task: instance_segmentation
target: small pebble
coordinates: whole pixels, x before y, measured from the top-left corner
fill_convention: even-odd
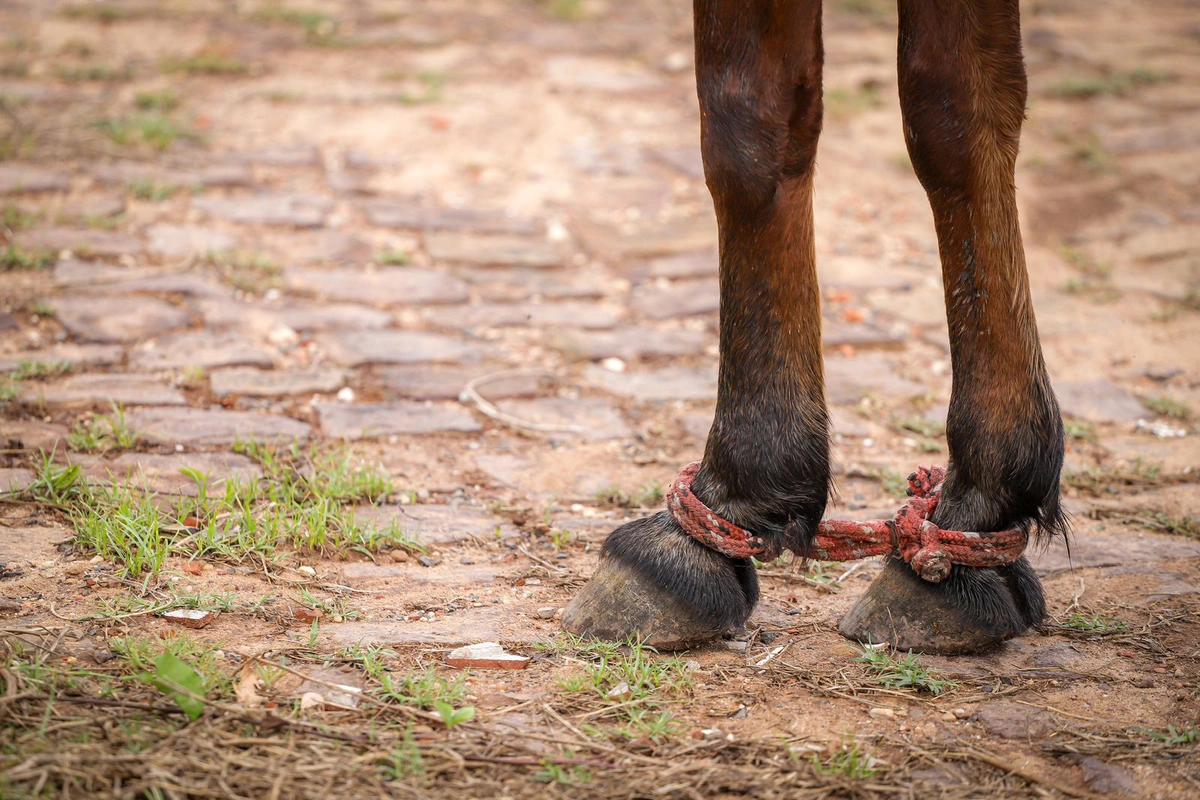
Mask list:
[[[544,607],[538,608],[536,612],[536,616],[541,619],[552,619],[558,610],[552,606]]]
[[[354,391],[351,387],[344,387],[338,391],[335,398],[340,402],[345,403],[350,403],[354,402],[356,395]]]
[[[422,555],[417,558],[419,564],[424,567],[433,567],[441,563],[442,559],[439,557],[434,557],[427,555]]]
[[[307,565],[303,565],[297,568],[297,572],[308,577],[316,577],[316,570],[312,567]]]
[[[392,550],[390,554],[391,561],[395,563],[400,563],[409,561],[411,556],[403,549]]]
[[[876,718],[891,718],[895,717],[895,713],[893,709],[889,708],[873,708],[869,709],[869,716]]]
[[[951,711],[947,711],[942,713],[941,718],[943,721],[950,722],[954,722],[958,719],[955,714]]]

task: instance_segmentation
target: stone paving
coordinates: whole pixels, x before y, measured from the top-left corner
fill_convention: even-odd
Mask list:
[[[201,464],[217,478],[247,473],[254,465],[230,451],[235,440],[344,442],[390,469],[447,551],[493,530],[529,543],[529,527],[490,507],[544,508],[553,525],[584,532],[566,566],[586,577],[602,536],[625,515],[596,497],[607,486],[635,495],[700,455],[715,401],[717,340],[716,227],[700,166],[688,3],[319,2],[337,25],[336,44],[314,46],[299,27],[220,2],[51,4],[29,0],[0,7],[0,370],[7,374],[0,414],[0,491],[20,492],[34,477],[32,453],[45,449],[98,475],[142,472],[158,491],[179,490],[178,469]],[[1166,558],[1187,568],[1146,590],[1150,598],[1196,592],[1198,546],[1184,538],[1138,534],[1155,545],[1122,552],[1109,506],[1196,518],[1200,396],[1200,76],[1193,3],[1155,0],[1131,20],[1123,4],[1071,2],[1025,6],[1025,45],[1032,87],[1019,167],[1020,201],[1037,313],[1051,373],[1070,426],[1068,470],[1121,476],[1150,465],[1176,482],[1172,487],[1117,480],[1108,498],[1067,490],[1077,529],[1073,565],[1098,570],[1131,564],[1152,575]],[[927,205],[904,152],[896,93],[894,32],[885,3],[827,3],[826,123],[819,156],[817,242],[841,514],[885,513],[896,501],[883,490],[886,477],[946,456],[940,436],[951,382],[936,244]],[[373,636],[454,645],[487,633],[525,641],[495,606],[401,635],[378,619],[341,625],[338,642]],[[347,564],[350,585],[379,587],[404,578],[458,588],[500,580],[504,564],[470,565],[450,557],[440,566]],[[119,403],[138,443],[129,453],[75,453],[68,438],[74,425]],[[227,74],[167,67],[175,59],[216,53],[238,67]],[[1019,705],[987,711],[980,723],[997,735],[1026,722]],[[459,400],[463,388],[483,377],[479,390],[502,418]],[[818,595],[805,607],[825,622],[852,599],[824,605]],[[1053,550],[1039,565],[1049,576],[1071,567]],[[30,375],[30,363],[63,364],[64,374]],[[1074,584],[1064,580],[1053,600],[1061,611]],[[1195,653],[1170,663],[1195,677]],[[96,66],[96,80],[70,78],[80,66]],[[12,515],[0,544],[26,523]],[[101,6],[123,9],[111,20],[94,11]]]

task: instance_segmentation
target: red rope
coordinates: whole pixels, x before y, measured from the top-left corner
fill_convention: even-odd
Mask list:
[[[901,557],[925,580],[936,583],[947,578],[953,564],[970,567],[994,567],[1014,562],[1026,548],[1028,533],[1020,527],[998,532],[964,532],[941,529],[929,521],[937,505],[945,472],[942,467],[920,467],[908,480],[911,499],[891,520],[854,521],[850,520],[825,520],[820,523],[805,557],[825,561],[847,561],[892,553]],[[763,554],[768,548],[763,540],[713,512],[692,492],[691,485],[701,463],[694,462],[683,468],[667,494],[667,506],[674,519],[693,537],[709,548],[733,558],[747,558]]]

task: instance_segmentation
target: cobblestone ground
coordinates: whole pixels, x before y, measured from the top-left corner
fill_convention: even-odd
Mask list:
[[[717,302],[715,224],[700,167],[689,9],[684,2],[365,0],[288,5],[202,0],[0,2],[0,388],[0,610],[9,660],[1,672],[0,794],[304,796],[333,793],[481,796],[539,791],[566,796],[1068,795],[1197,796],[1200,455],[1200,24],[1193,1],[1023,3],[1031,92],[1019,168],[1020,200],[1039,325],[1070,435],[1066,479],[1075,537],[1037,554],[1053,622],[985,657],[919,659],[957,687],[939,695],[879,685],[834,627],[880,565],[769,565],[751,631],[685,655],[688,689],[662,700],[660,728],[614,728],[631,689],[599,680],[601,700],[578,701],[585,651],[536,645],[557,637],[556,614],[593,569],[600,542],[616,523],[661,507],[661,486],[701,451],[715,399]],[[834,515],[887,516],[912,465],[945,460],[942,430],[951,378],[932,216],[904,152],[896,95],[894,11],[886,2],[836,0],[826,9],[826,108],[816,207],[828,384],[839,486]],[[51,665],[93,676],[130,673],[130,641],[177,642],[190,636],[235,671],[242,705],[250,654],[305,674],[250,672],[250,682],[288,722],[234,724],[219,751],[286,765],[281,773],[193,763],[218,707],[187,727],[153,698],[132,722],[164,737],[142,742],[103,701],[54,704]],[[456,704],[476,708],[475,719],[447,732],[429,705],[408,732],[425,769],[406,772],[370,749],[390,736],[373,711],[292,707],[293,699],[335,683],[380,690],[361,646],[385,644],[390,675],[441,662],[443,649],[483,640],[535,658],[525,672],[471,671]],[[238,507],[197,503],[198,488],[277,483],[285,472],[261,445],[295,443],[300,474],[388,475],[376,488],[333,492],[342,538],[300,540],[318,527],[309,495],[282,539],[238,549],[230,542],[254,527],[225,524]],[[113,539],[83,533],[97,519],[162,543],[162,566],[135,570]],[[154,613],[185,604],[222,610],[216,622],[191,632]],[[141,517],[96,494],[105,483],[155,497]],[[255,506],[260,526],[283,498]]]

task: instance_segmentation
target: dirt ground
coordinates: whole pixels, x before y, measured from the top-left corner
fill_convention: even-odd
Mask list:
[[[1017,178],[1039,329],[1069,431],[1065,487],[1074,536],[1035,553],[1052,612],[1048,625],[983,656],[951,658],[866,652],[837,636],[836,625],[881,564],[764,564],[763,599],[746,632],[675,656],[570,641],[555,621],[616,523],[660,508],[663,483],[701,453],[716,394],[716,227],[701,170],[688,3],[587,0],[286,0],[0,0],[0,493],[0,797],[570,796],[575,797],[1070,796],[1197,797],[1200,787],[1200,108],[1200,20],[1189,0],[1023,2],[1030,99]],[[862,518],[894,514],[904,476],[918,463],[945,463],[943,426],[951,381],[932,216],[904,151],[896,93],[894,5],[874,0],[833,0],[825,7],[826,121],[820,146],[816,220],[839,495],[829,514]],[[447,651],[487,640],[531,659],[521,671],[446,666]],[[162,615],[183,607],[206,619],[196,630]],[[164,686],[165,651],[185,664]],[[266,543],[268,518],[286,532]]]

